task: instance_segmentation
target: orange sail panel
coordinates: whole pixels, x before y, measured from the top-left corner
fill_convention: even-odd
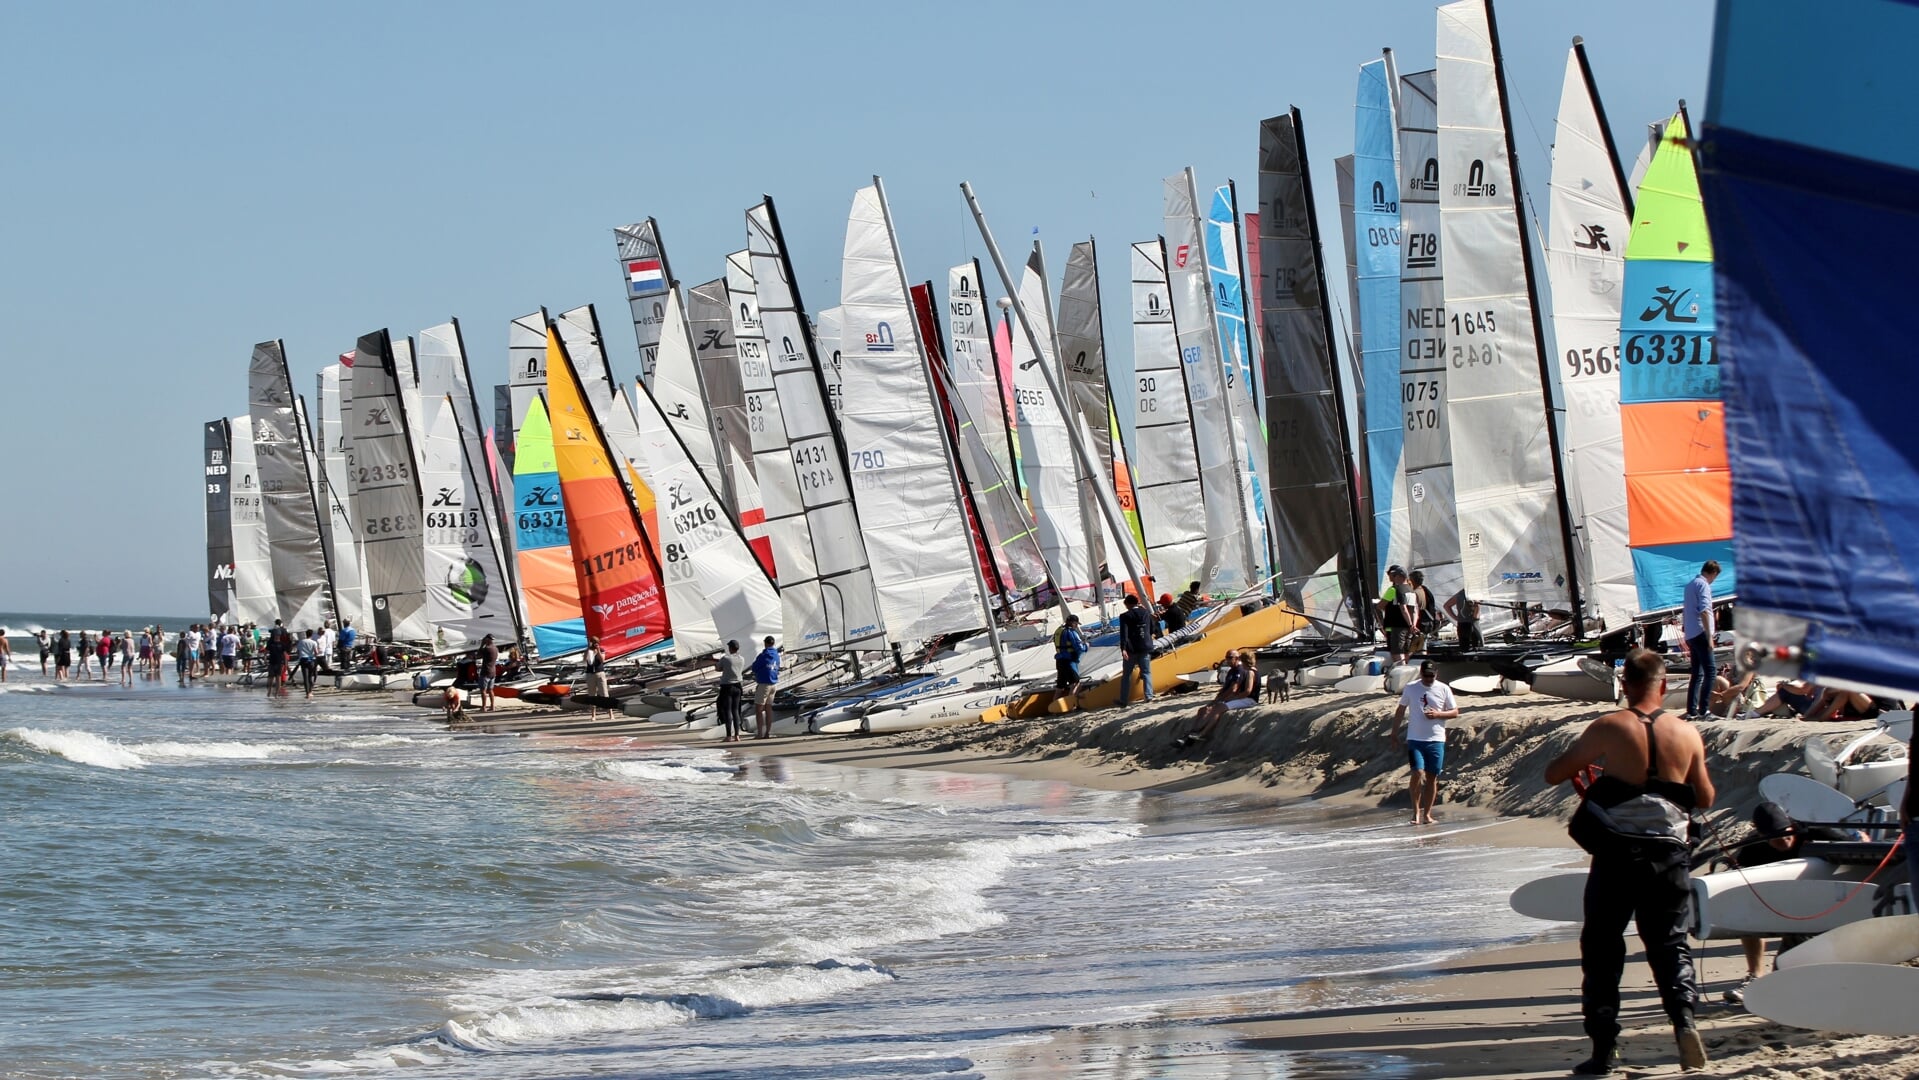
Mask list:
[[[547,343],[548,400],[557,469],[565,505],[570,543],[589,637],[597,637],[608,658],[625,655],[664,641],[670,634],[657,565],[636,512],[616,472],[615,459],[584,400],[579,377],[556,332],[549,328]]]

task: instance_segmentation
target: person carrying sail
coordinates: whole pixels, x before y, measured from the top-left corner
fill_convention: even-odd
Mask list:
[[[1591,767],[1604,760],[1605,774],[1583,789],[1585,797],[1568,831],[1594,855],[1584,896],[1584,926],[1581,934],[1582,1012],[1594,1054],[1574,1071],[1588,1076],[1610,1073],[1618,1067],[1620,983],[1626,952],[1623,934],[1629,920],[1635,922],[1675,1037],[1683,1068],[1694,1070],[1706,1065],[1705,1047],[1693,1018],[1697,992],[1687,932],[1691,906],[1689,813],[1711,807],[1716,793],[1706,766],[1704,745],[1695,727],[1659,708],[1666,692],[1666,665],[1659,655],[1639,647],[1626,656],[1624,678],[1628,707],[1597,718],[1544,770],[1547,783],[1579,782]]]

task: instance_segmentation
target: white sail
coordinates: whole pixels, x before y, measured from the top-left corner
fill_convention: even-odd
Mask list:
[[[376,635],[381,641],[429,642],[433,633],[426,611],[422,499],[416,443],[402,391],[402,378],[390,337],[385,329],[359,338],[354,369],[354,476],[360,515],[358,523]]]
[[[307,435],[292,391],[284,349],[278,340],[255,345],[249,367],[250,414],[257,476],[272,553],[273,576],[280,617],[293,631],[319,630],[333,614],[330,579],[323,546]]]
[[[256,466],[252,422],[249,415],[230,419],[231,527],[233,547],[233,617],[241,623],[269,627],[280,614],[273,581],[272,554],[267,532],[265,509]]]
[[[321,506],[323,514],[323,536],[328,542],[328,561],[332,571],[339,619],[366,625],[369,616],[364,585],[364,576],[347,479],[348,460],[342,385],[350,376],[351,368],[337,363],[324,367],[318,375],[317,392],[320,408],[320,429],[318,471],[321,481]]]
[[[978,260],[972,260],[949,269],[949,331],[952,343],[951,378],[955,392],[955,404],[970,417],[983,447],[992,456],[998,474],[1013,484],[1017,496],[1020,481],[1016,473],[1001,377],[993,347],[993,318]]]
[[[675,655],[684,660],[721,652],[728,640],[738,640],[744,649],[781,628],[782,612],[779,596],[735,523],[729,520],[716,492],[694,464],[652,394],[641,383],[634,404],[639,444],[645,456],[644,476],[659,500],[656,517],[667,604],[672,620]],[[655,387],[661,383],[657,367]]]
[[[659,296],[663,322],[650,380],[642,379],[678,439],[707,482],[716,492],[725,492],[726,484],[721,473],[714,428],[715,412],[706,399],[700,367],[697,363],[684,307],[677,287]]]
[[[423,535],[427,617],[432,625],[433,652],[444,655],[476,648],[489,633],[504,647],[518,638],[498,547],[494,543],[489,515],[482,500],[485,464],[475,460],[464,436],[458,404],[450,394],[424,399],[423,488],[426,499]]]
[[[1066,420],[1067,408],[1055,399],[1039,364],[1046,364],[1058,375],[1057,344],[1042,252],[1036,240],[1019,283],[1019,307],[1037,324],[1034,328],[1046,355],[1035,357],[1027,334],[1014,334],[1012,354],[1016,423],[1021,458],[1041,550],[1057,587],[1064,590],[1090,589],[1097,585],[1096,569],[1089,546],[1087,516]]]
[[[749,421],[757,414],[765,416],[767,444],[755,443],[755,470],[766,505],[766,519],[778,566],[787,647],[801,651],[881,646],[887,638],[846,473],[847,464],[828,409],[820,367],[784,250],[774,206],[769,198],[747,211],[747,228],[760,340],[736,334]]]
[[[1271,403],[1259,400],[1257,372],[1261,358],[1249,333],[1247,296],[1241,266],[1241,225],[1235,188],[1230,182],[1216,189],[1203,225],[1207,256],[1208,290],[1219,339],[1228,406],[1231,411],[1233,443],[1240,458],[1241,505],[1245,516],[1245,534],[1253,581],[1264,580],[1281,568],[1291,577],[1304,572],[1302,567],[1273,568],[1268,486],[1263,474],[1268,451],[1263,415]]]
[[[1553,433],[1541,379],[1540,346],[1529,272],[1530,257],[1515,194],[1517,181],[1504,114],[1503,89],[1486,0],[1459,0],[1437,10],[1437,66],[1441,244],[1446,256],[1445,295],[1449,373],[1447,396],[1462,563],[1467,591],[1474,598],[1508,602],[1565,603],[1570,586],[1552,445]]]
[[[1088,240],[1071,245],[1057,307],[1058,337],[1064,380],[1075,413],[1083,425],[1099,468],[1098,475],[1082,479],[1082,493],[1088,519],[1095,523],[1099,546],[1094,553],[1096,565],[1105,565],[1114,578],[1124,577],[1128,565],[1144,565],[1131,533],[1114,537],[1099,509],[1092,485],[1101,485],[1119,499],[1122,512],[1136,516],[1124,446],[1114,445],[1115,415],[1108,381],[1095,242]],[[1130,548],[1131,564],[1119,546],[1123,544]],[[1123,472],[1129,479],[1123,488],[1119,480]]]
[[[1437,597],[1450,598],[1466,586],[1461,566],[1448,402],[1449,370],[1445,274],[1447,259],[1441,237],[1440,186],[1444,177],[1439,160],[1436,72],[1428,71],[1403,75],[1399,105],[1401,184],[1400,381],[1397,388],[1404,418],[1402,453],[1403,483],[1395,489],[1390,546],[1379,561],[1377,586],[1384,587],[1386,566],[1400,561],[1424,571],[1427,587]]]
[[[760,399],[751,413],[745,389],[746,352],[751,350],[763,370],[766,352],[749,252],[742,250],[726,256],[726,275],[715,292],[693,291],[708,313],[716,302],[726,318],[727,335],[710,351],[729,364],[730,381],[724,401],[716,396],[712,401],[720,426],[721,450],[734,497],[735,514],[748,539],[776,582],[781,580],[777,552],[768,528],[765,499],[756,469],[757,455],[772,433],[769,416],[763,410],[769,402],[776,408],[777,397]],[[710,321],[706,333],[715,334],[721,329]],[[708,377],[707,384],[718,388],[721,380]],[[784,444],[783,421],[778,435]]]
[[[651,388],[657,376],[659,346],[670,334],[666,319],[667,296],[677,293],[654,218],[614,229],[620,265],[640,353],[640,382]]]
[[[543,394],[546,383],[547,312],[543,309],[512,319],[508,331],[509,380],[508,385],[512,429],[516,434],[525,420],[529,406]]]
[[[1181,362],[1161,240],[1131,245],[1134,384],[1131,400],[1134,410],[1133,478],[1147,560],[1157,581],[1182,588],[1189,582],[1202,579],[1205,568],[1207,518],[1186,384],[1185,366]]]
[[[1628,534],[1623,435],[1621,430],[1619,331],[1625,267],[1624,254],[1631,221],[1630,200],[1581,48],[1577,41],[1568,54],[1554,141],[1546,263],[1553,301],[1553,322],[1565,411],[1564,448],[1567,491],[1580,553],[1581,590],[1588,609],[1613,630],[1630,624],[1639,607]]]
[[[941,412],[933,394],[883,191],[877,182],[854,193],[843,250],[842,306],[834,310],[841,391],[837,410],[882,618],[893,641],[914,641],[985,625],[972,541],[945,441]]]
[[[1206,563],[1200,578],[1208,591],[1237,592],[1253,584],[1255,562],[1247,533],[1249,515],[1242,475],[1242,457],[1233,437],[1233,415],[1225,384],[1193,174],[1190,168],[1164,180],[1165,243],[1169,258],[1168,274],[1177,338],[1185,374],[1205,504],[1208,541]]]
[[[819,311],[814,323],[814,340],[820,363],[821,378],[829,405],[834,415],[839,416],[842,410],[842,333],[843,311],[839,306]]]
[[[491,560],[481,560],[483,568],[500,570],[500,575],[490,579],[493,601],[506,604],[510,633],[523,622],[516,588],[511,543],[506,537],[506,520],[496,486],[497,471],[488,467],[487,442],[458,319],[420,331],[415,362],[421,391],[423,420],[430,421],[443,398],[450,398],[461,442],[461,460],[475,468],[473,497],[479,502],[465,504],[483,516],[482,537],[492,550]],[[498,626],[487,628],[505,643],[513,638],[501,637]],[[428,580],[430,587],[436,579],[429,573]],[[429,504],[434,490],[428,486]],[[490,609],[484,617],[493,617]]]

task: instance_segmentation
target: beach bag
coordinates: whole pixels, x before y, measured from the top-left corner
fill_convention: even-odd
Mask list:
[[[1614,777],[1602,775],[1585,787],[1582,800],[1568,824],[1568,834],[1585,852],[1599,858],[1637,860],[1658,870],[1688,863],[1696,836],[1695,797],[1690,785],[1658,779],[1658,749],[1651,722],[1664,713],[1662,708],[1648,715],[1633,710],[1645,723],[1648,739],[1648,780],[1644,786],[1633,785]]]

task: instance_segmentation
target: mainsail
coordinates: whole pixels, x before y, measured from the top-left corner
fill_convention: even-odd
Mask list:
[[[826,403],[825,385],[770,197],[746,213],[755,304],[753,324],[761,336],[752,340],[735,328],[749,419],[761,415],[766,431],[754,431],[755,469],[766,504],[766,518],[778,565],[787,648],[803,651],[880,647],[887,638],[847,477],[848,463]]]
[[[546,384],[546,354],[545,345],[548,315],[543,309],[512,319],[508,332],[509,379],[508,388],[512,420],[516,430],[524,424],[532,402],[543,397]],[[517,457],[518,449],[516,436],[513,453]],[[517,459],[513,465],[517,473]]]
[[[1012,341],[1017,435],[1041,550],[1057,587],[1065,590],[1092,589],[1097,583],[1086,504],[1082,500],[1078,468],[1071,449],[1066,410],[1056,402],[1039,364],[1060,370],[1055,353],[1036,357],[1025,333]],[[1042,349],[1057,348],[1042,251],[1036,240],[1019,284],[1019,307],[1031,318]]]
[[[1253,341],[1247,319],[1241,262],[1240,222],[1235,186],[1230,182],[1215,189],[1204,229],[1208,276],[1232,422],[1233,441],[1242,458],[1242,501],[1247,513],[1246,536],[1256,581],[1272,577],[1272,510],[1268,503],[1263,460],[1268,451],[1263,412],[1256,400],[1259,351]]]
[[[1712,240],[1701,198],[1687,119],[1682,109],[1669,120],[1664,141],[1641,184],[1626,250],[1620,336],[1624,362],[1620,378],[1621,422],[1624,434],[1624,469],[1632,563],[1640,613],[1669,611],[1682,605],[1686,586],[1706,559],[1718,559],[1724,571],[1712,590],[1718,599],[1736,593],[1731,488],[1715,332]]]
[[[422,493],[411,426],[415,419],[406,412],[392,341],[385,329],[361,336],[355,349],[354,388],[353,477],[359,514],[358,526],[376,637],[387,641],[426,642],[432,637],[425,604]]]
[[[1296,109],[1260,123],[1260,250],[1263,336],[1266,361],[1267,414],[1271,430],[1268,452],[1279,530],[1276,544],[1286,598],[1297,610],[1349,633],[1361,623],[1364,594],[1352,581],[1359,568],[1360,525],[1353,487],[1352,441],[1341,399],[1341,377],[1328,304],[1317,223],[1299,113]]]
[[[1428,588],[1437,596],[1450,598],[1466,586],[1461,566],[1447,393],[1449,380],[1445,294],[1445,255],[1441,241],[1440,166],[1438,153],[1436,71],[1407,74],[1401,79],[1398,115],[1401,144],[1401,189],[1400,365],[1396,399],[1405,416],[1402,445],[1405,547],[1389,547],[1376,568],[1375,584],[1383,584],[1386,565],[1399,563],[1424,570]]]
[[[249,392],[256,466],[272,554],[273,576],[281,619],[295,632],[320,628],[334,613],[331,579],[322,540],[307,438],[294,399],[283,344],[276,340],[255,345],[249,366]]]
[[[694,287],[689,293],[688,313],[695,340],[694,350],[707,405],[713,421],[720,481],[717,485],[767,575],[776,578],[776,568],[765,524],[765,512],[759,486],[752,469],[753,453],[733,326],[736,314],[730,301],[728,281],[725,277]],[[728,257],[729,274],[737,256],[740,276],[749,287],[752,282],[744,251]]]
[[[1250,511],[1243,482],[1243,460],[1233,435],[1233,413],[1224,378],[1193,173],[1189,168],[1164,180],[1165,240],[1170,257],[1168,272],[1175,326],[1186,382],[1205,504],[1208,544],[1202,585],[1210,591],[1236,592],[1256,585],[1255,558],[1248,533]]]
[[[1919,29],[1919,8],[1891,0],[1847,4],[1841,22],[1829,7],[1719,3],[1701,163],[1716,266],[1717,331],[1732,467],[1733,510],[1740,581],[1739,637],[1755,654],[1789,661],[1809,679],[1905,699],[1919,692],[1919,568],[1913,545],[1919,536],[1919,430],[1903,387],[1910,371],[1911,252],[1919,248],[1919,155],[1906,112],[1888,125],[1889,78],[1904,70]]]
[[[1580,584],[1589,611],[1614,630],[1628,625],[1639,610],[1630,551],[1620,405],[1621,374],[1620,323],[1626,240],[1631,224],[1632,202],[1580,38],[1575,38],[1568,55],[1554,141],[1546,264],[1553,301],[1553,320],[1563,398],[1565,471],[1579,553]]]
[[[581,379],[555,327],[549,327],[546,364],[555,462],[562,494],[573,563],[588,639],[596,638],[608,658],[616,658],[652,646],[671,635],[660,586],[660,576],[639,520],[639,513],[620,478],[623,462],[613,451],[589,407]]]
[[[668,297],[677,294],[655,220],[650,217],[643,222],[614,228],[616,245],[640,354],[640,381],[651,388],[656,377],[658,347],[668,334],[666,308]]]
[[[478,646],[490,633],[503,648],[519,639],[500,554],[492,538],[493,525],[482,494],[487,482],[484,463],[475,460],[463,432],[460,410],[450,394],[424,399],[424,546],[427,613],[433,628],[433,651],[438,654],[459,653]]]
[[[1444,286],[1449,374],[1446,397],[1465,589],[1475,599],[1560,605],[1570,598],[1576,615],[1580,606],[1571,564],[1564,502],[1558,480],[1557,432],[1543,381],[1543,337],[1533,296],[1532,254],[1522,228],[1522,210],[1495,27],[1487,0],[1460,0],[1437,9],[1438,129],[1441,243],[1446,259]]]
[[[820,375],[830,409],[835,417],[840,416],[842,404],[842,308],[834,307],[819,312],[814,324],[814,340],[820,368]]]
[[[232,500],[231,483],[234,478],[230,466],[231,435],[228,421],[224,418],[203,424],[206,501],[205,512],[208,595],[208,610],[216,623],[232,622],[234,614],[234,543],[232,529]]]
[[[498,610],[488,610],[483,618],[492,619],[501,613],[516,630],[523,622],[511,564],[511,550],[506,539],[507,527],[496,470],[489,461],[489,442],[485,434],[459,322],[455,319],[420,331],[416,366],[422,393],[422,430],[429,433],[435,412],[449,398],[462,448],[458,459],[448,458],[443,467],[451,474],[453,465],[473,469],[471,500],[464,505],[479,512],[483,522],[480,537],[492,551],[491,558],[478,560],[482,568],[490,571],[492,601]],[[421,446],[424,471],[426,443]],[[435,580],[430,572],[427,579],[430,588]],[[498,636],[499,626],[488,626]]]
[[[1069,252],[1058,305],[1058,337],[1066,384],[1075,410],[1085,425],[1102,472],[1099,482],[1113,489],[1130,531],[1128,538],[1138,552],[1144,545],[1139,533],[1139,517],[1124,445],[1116,436],[1117,424],[1109,384],[1099,292],[1096,247],[1092,239],[1073,244]],[[1111,561],[1115,568],[1122,565],[1117,552],[1102,552],[1101,561]],[[1089,503],[1088,515],[1097,515],[1096,505]]]
[[[543,395],[533,397],[516,433],[514,471],[516,556],[525,614],[538,656],[546,658],[582,651],[586,646],[586,629],[567,525],[567,512],[561,492],[551,427]]]
[[[267,532],[265,510],[257,475],[251,416],[242,416],[229,419],[230,445],[229,461],[230,523],[233,548],[233,618],[244,625],[269,626],[279,616],[272,569],[272,554]]]
[[[1359,67],[1353,166],[1352,234],[1347,244],[1354,271],[1355,318],[1366,393],[1363,418],[1372,522],[1373,559],[1365,579],[1373,584],[1383,580],[1386,566],[1412,562],[1404,449],[1409,430],[1423,416],[1437,414],[1438,402],[1401,401],[1401,184],[1397,165],[1396,74],[1389,54]],[[1417,396],[1419,383],[1407,383]]]
[[[697,362],[684,307],[676,287],[660,296],[663,323],[660,339],[655,345],[651,379],[642,379],[677,438],[707,482],[716,492],[727,493],[728,485],[720,460],[714,428],[717,410],[710,408],[702,383],[701,365]]]
[[[994,325],[978,260],[971,260],[949,269],[948,291],[949,331],[953,345],[949,369],[954,387],[956,405],[972,422],[987,453],[991,455],[998,474],[1011,483],[1014,494],[1023,498],[1002,389],[999,361],[993,345]]]
[[[363,627],[369,616],[362,564],[347,477],[349,468],[346,406],[343,398],[350,383],[351,367],[338,363],[325,366],[318,375],[317,392],[320,408],[320,425],[318,467],[323,536],[333,580],[338,615],[343,622],[358,620]]]
[[[884,626],[895,641],[916,641],[986,625],[972,540],[959,498],[960,492],[916,326],[883,187],[878,179],[854,194],[843,251],[840,359],[842,382],[838,416]]]
[[[1207,521],[1186,382],[1186,366],[1181,362],[1166,272],[1164,242],[1156,240],[1131,245],[1131,260],[1134,373],[1134,464],[1140,523],[1147,562],[1158,581],[1179,588],[1204,577]]]

